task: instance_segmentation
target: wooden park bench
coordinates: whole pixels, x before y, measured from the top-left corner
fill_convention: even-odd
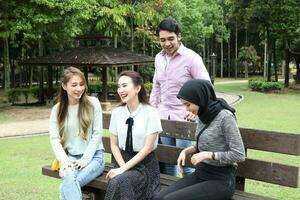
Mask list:
[[[250,179],[278,185],[296,188],[298,187],[299,171],[299,166],[292,166],[266,160],[260,160],[247,157],[245,162],[239,164],[238,169],[236,190],[233,199],[238,200],[263,199],[272,199],[272,198],[244,192],[245,184],[245,179]],[[300,135],[250,129],[240,128],[241,133],[246,150],[252,149],[269,152],[280,153],[297,156],[300,156]],[[181,139],[195,140],[195,134],[196,124],[189,122],[181,122],[165,120],[161,120],[164,132],[160,134],[166,136],[170,136]],[[112,163],[106,163],[105,172],[82,189],[84,191],[88,191],[91,197],[90,199],[103,199],[108,182],[105,177],[107,173],[112,167]],[[182,148],[159,144],[156,152],[160,162],[171,164],[177,164],[177,159]],[[180,178],[162,174],[161,175],[160,180],[162,189],[174,183],[174,182]],[[59,178],[58,173],[50,170],[50,165],[42,167],[42,174],[51,177]],[[103,114],[103,128],[108,130],[110,118],[110,114]],[[109,137],[103,137],[103,141],[106,153],[111,153]],[[190,157],[187,160],[187,166],[193,166],[190,162]]]

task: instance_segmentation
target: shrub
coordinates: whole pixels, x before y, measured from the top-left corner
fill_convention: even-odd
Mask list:
[[[9,102],[13,104],[15,104],[15,102],[19,100],[19,97],[21,93],[20,93],[19,89],[12,89],[8,90],[6,94]]]
[[[39,88],[37,85],[36,87],[28,88],[14,88],[10,89],[7,93],[8,101],[14,104],[19,100],[21,96],[24,96],[25,99],[25,103],[28,104],[28,101],[30,94],[33,98],[38,99],[39,97]],[[45,87],[44,89],[45,93],[44,94],[46,98],[47,99],[51,98],[50,97],[48,90],[49,89]],[[53,96],[57,93],[58,89],[58,87],[57,86],[53,86],[52,96]]]
[[[144,84],[145,88],[147,92],[147,94],[150,94],[152,89],[152,83],[150,82],[148,82]]]
[[[118,86],[116,82],[109,82],[107,83],[108,91],[113,93],[117,93],[117,90]]]
[[[282,90],[284,86],[283,83],[279,82],[268,82],[264,80],[249,80],[248,84],[249,88],[253,91],[268,92],[274,91],[278,91]]]
[[[96,92],[100,91],[101,86],[100,83],[89,83],[88,88],[88,92],[89,94],[94,93],[98,93]]]

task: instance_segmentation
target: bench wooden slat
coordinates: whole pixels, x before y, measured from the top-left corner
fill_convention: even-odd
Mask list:
[[[264,182],[277,184],[279,185],[292,187],[297,188],[298,186],[299,171],[299,167],[281,164],[279,163],[270,162],[257,160],[246,158],[245,162],[239,163],[238,171],[238,175],[247,178],[260,181],[264,181]]]
[[[112,167],[112,165],[108,164],[106,164],[106,166],[103,174],[102,174],[94,180],[85,186],[85,188],[89,188],[89,186],[92,190],[90,191],[93,191],[93,189],[97,189],[105,191],[107,186],[108,182],[105,177],[107,173]],[[251,200],[255,199],[260,200],[271,200],[271,198],[259,196],[259,195],[252,194],[246,193],[242,191],[236,190],[234,196],[233,195],[233,200]],[[171,185],[179,179],[178,177],[175,177],[163,174],[160,174],[161,187],[164,189],[169,186]],[[60,178],[57,171],[51,171],[51,167],[52,166],[48,165],[42,168],[42,174],[47,176],[56,178]]]
[[[252,199],[259,200],[274,200],[274,198],[259,196],[259,195],[247,193],[239,190],[235,190],[235,192],[232,198],[232,200],[254,200]]]
[[[272,131],[257,130],[253,129],[240,128],[241,134],[245,147],[247,148],[266,151],[273,152],[282,153],[291,155],[295,155],[299,156],[300,154],[300,135],[296,134],[285,133],[281,133]]]
[[[195,134],[197,123],[179,121],[165,120],[161,120],[163,131],[160,135],[163,136],[173,137],[179,139],[183,139],[195,141]]]
[[[238,176],[241,176],[250,179],[262,181],[296,188],[298,187],[299,167],[281,164],[272,162],[256,160],[248,158],[246,158],[245,162],[239,163],[238,170]],[[177,164],[177,160],[178,156],[183,148],[168,145],[158,144],[158,148],[156,149],[156,153],[159,160],[161,162],[169,164]],[[103,137],[103,142],[107,153],[110,153],[109,138],[107,137]],[[186,166],[190,167],[194,167],[190,161],[191,155],[186,160]]]
[[[246,148],[265,151],[281,153],[300,156],[300,135],[294,134],[274,132],[275,131],[267,131],[252,129],[244,128],[240,128],[241,136],[242,136],[245,147]],[[167,136],[176,138],[181,139],[185,139],[195,141],[196,123],[178,121],[166,120],[161,120],[163,131],[160,135],[163,136]],[[111,115],[110,113],[103,113],[103,128],[107,130],[109,126],[109,122]]]
[[[175,124],[174,121],[170,120],[161,120],[163,130],[165,131],[159,135],[173,137],[180,139],[195,140],[195,137],[196,123],[179,121],[175,121],[177,122]],[[108,129],[111,116],[111,114],[109,113],[103,113],[103,127],[104,129]]]

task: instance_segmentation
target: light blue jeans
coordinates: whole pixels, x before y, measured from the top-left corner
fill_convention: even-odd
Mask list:
[[[91,161],[86,167],[81,170],[79,170],[67,171],[62,179],[62,181],[60,187],[60,199],[63,200],[82,200],[82,196],[81,187],[82,187],[87,184],[98,176],[103,172],[105,167],[104,156],[103,150],[100,150],[96,151]],[[83,155],[69,155],[70,160],[79,160],[82,156]]]
[[[192,146],[192,142],[188,140],[178,139],[177,139],[170,137],[160,137],[160,140],[162,144],[163,144],[180,147],[184,147],[184,148]],[[160,163],[160,165],[161,173],[168,174],[168,175],[177,176],[177,166],[163,163]],[[194,168],[184,167],[183,171],[183,175],[185,176],[190,174],[194,172],[195,171]]]

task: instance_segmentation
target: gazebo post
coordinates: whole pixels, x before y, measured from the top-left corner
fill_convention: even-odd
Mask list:
[[[51,65],[48,65],[48,96],[51,101],[53,98],[53,70]]]
[[[83,66],[84,74],[85,78],[87,82],[87,86],[88,84],[88,66]]]
[[[40,71],[39,82],[39,102],[41,103],[45,103],[44,94],[44,87],[43,72],[44,71],[43,68],[44,70],[43,66],[39,66]]]
[[[103,68],[102,73],[102,100],[103,102],[107,102],[108,98],[107,91],[107,67],[103,67],[102,70]]]

